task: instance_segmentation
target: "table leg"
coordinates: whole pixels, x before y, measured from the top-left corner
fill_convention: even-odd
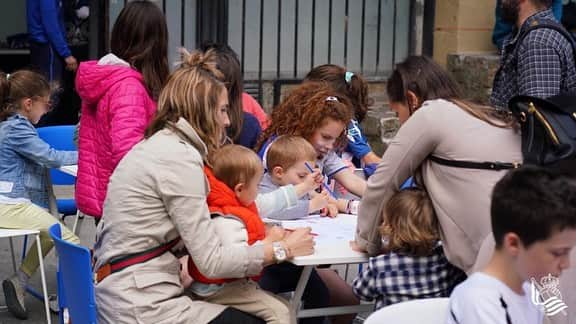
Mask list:
[[[42,286],[44,298],[44,302],[47,319],[47,324],[51,324],[51,319],[49,307],[48,293],[47,290],[46,280],[44,268],[43,257],[41,248],[40,235],[41,234],[36,234],[36,242],[38,251],[38,255],[40,267],[41,275]]]
[[[15,274],[17,273],[17,266],[16,259],[14,251],[13,242],[13,238],[9,236],[10,248],[12,260],[13,269]]]
[[[314,266],[308,265],[310,266],[304,266],[299,280],[295,290],[292,302],[292,306],[294,314],[298,315],[299,310],[304,290],[311,275],[312,269],[313,271]]]

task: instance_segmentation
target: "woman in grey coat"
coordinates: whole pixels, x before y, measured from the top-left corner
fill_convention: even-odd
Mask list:
[[[513,127],[514,121],[491,108],[477,105],[461,100],[457,86],[445,70],[428,58],[414,55],[397,65],[386,86],[391,108],[397,113],[402,125],[387,149],[375,173],[369,178],[366,191],[360,204],[356,245],[373,255],[380,254],[382,241],[377,229],[383,220],[382,210],[390,198],[410,176],[416,175],[418,184],[426,190],[432,200],[440,225],[445,254],[450,262],[466,272],[472,271],[483,242],[490,236],[490,199],[493,186],[507,171],[454,167],[432,161],[431,157],[454,161],[489,162],[522,163],[520,135]]]

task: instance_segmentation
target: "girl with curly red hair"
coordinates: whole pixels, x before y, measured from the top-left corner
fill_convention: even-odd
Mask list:
[[[347,190],[358,196],[362,196],[366,186],[365,180],[357,176],[351,171],[338,155],[337,151],[343,149],[346,144],[346,127],[352,118],[352,111],[349,100],[345,97],[340,95],[325,84],[317,82],[307,82],[294,89],[289,95],[272,113],[270,125],[263,133],[257,148],[260,156],[265,160],[266,150],[276,137],[283,135],[294,135],[303,137],[310,142],[317,152],[317,165],[329,179],[334,179],[344,186]]]
[[[266,166],[266,156],[268,147],[280,136],[285,135],[301,136],[309,142],[315,149],[317,158],[316,165],[328,178],[333,178],[339,182],[349,191],[361,197],[366,187],[365,181],[353,173],[336,153],[346,146],[346,127],[352,118],[352,111],[350,101],[337,93],[324,83],[312,82],[306,82],[293,90],[279,106],[275,108],[271,116],[271,123],[263,133],[257,148]],[[303,298],[304,306],[311,308],[324,307],[329,305],[336,306],[358,304],[358,300],[354,295],[351,288],[337,273],[330,269],[318,269],[313,271],[304,292]],[[276,293],[294,290],[300,276],[302,268],[289,263],[283,263],[266,267],[262,274],[259,284],[263,289]],[[355,315],[343,315],[332,319],[332,323],[350,323]],[[349,212],[348,200],[338,199],[336,204],[340,212]],[[307,318],[300,323],[323,323],[323,318]]]

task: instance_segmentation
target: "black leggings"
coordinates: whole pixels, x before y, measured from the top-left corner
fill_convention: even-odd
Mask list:
[[[265,324],[265,321],[250,314],[245,313],[232,307],[228,307],[221,313],[208,324],[236,324],[240,323],[247,324]]]
[[[290,263],[285,262],[280,264],[272,265],[265,267],[260,279],[259,284],[262,289],[269,291],[275,294],[286,292],[294,291],[301,275],[303,267],[296,266]],[[329,306],[330,295],[328,289],[315,270],[313,270],[304,291],[302,298],[303,308],[319,308]],[[320,324],[324,323],[324,317],[316,317],[299,320],[300,324]]]

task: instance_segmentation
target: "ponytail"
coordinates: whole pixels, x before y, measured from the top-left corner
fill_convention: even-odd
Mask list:
[[[373,99],[369,97],[368,88],[368,84],[360,75],[347,71],[342,67],[332,64],[325,64],[313,68],[306,76],[304,80],[306,81],[319,82],[326,82],[330,87],[341,95],[347,97],[351,103],[355,119],[360,122],[365,118],[370,106],[374,103]]]
[[[5,73],[0,71],[0,122],[5,121],[10,114],[9,110],[9,106],[10,96],[9,98],[10,90],[10,85],[8,79],[9,75]]]
[[[368,90],[368,84],[359,74],[355,74],[350,77],[350,82],[347,82],[347,90],[348,90],[346,94],[352,103],[354,107],[354,114],[355,118],[358,122],[362,122],[366,115],[368,111],[370,106],[373,105],[374,101],[369,95]]]
[[[10,74],[0,72],[0,122],[5,121],[8,117],[16,112],[20,108],[19,104],[22,99],[50,95],[51,89],[50,85],[44,76],[36,72],[28,70],[20,70]]]

